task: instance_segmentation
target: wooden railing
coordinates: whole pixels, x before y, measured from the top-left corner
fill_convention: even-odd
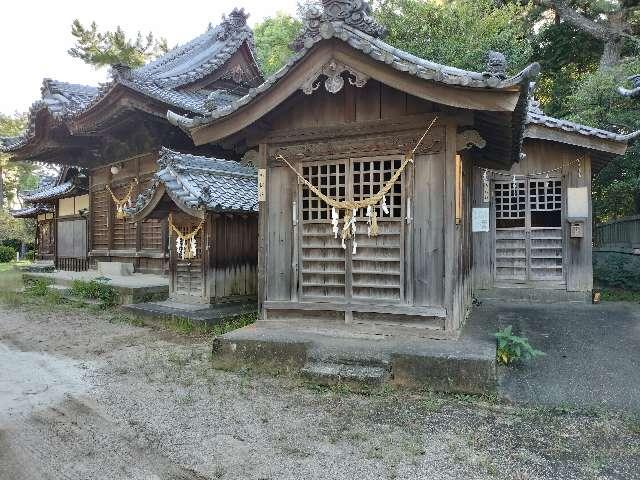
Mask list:
[[[87,258],[61,257],[56,258],[56,269],[60,270],[69,271],[86,271],[89,265]]]
[[[618,219],[608,222],[595,225],[594,232],[594,248],[607,249],[626,251],[631,251],[640,247],[640,215],[635,215]]]

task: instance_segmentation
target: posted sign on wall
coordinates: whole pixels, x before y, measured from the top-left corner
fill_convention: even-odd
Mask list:
[[[472,208],[472,232],[489,232],[489,207],[482,207],[480,208]]]

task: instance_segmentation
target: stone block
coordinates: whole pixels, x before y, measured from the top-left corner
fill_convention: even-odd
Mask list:
[[[133,263],[117,262],[97,262],[97,268],[98,272],[105,276],[128,276],[133,275],[134,271],[134,267]]]

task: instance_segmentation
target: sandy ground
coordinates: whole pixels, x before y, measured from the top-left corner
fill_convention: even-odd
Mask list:
[[[493,401],[430,394],[386,391],[371,395],[353,394],[340,389],[313,388],[292,377],[257,374],[247,370],[225,371],[212,368],[208,342],[143,327],[136,327],[79,309],[56,307],[0,307],[0,479],[142,479],[421,479],[640,479],[640,418],[604,411],[577,412],[567,409],[513,407]]]

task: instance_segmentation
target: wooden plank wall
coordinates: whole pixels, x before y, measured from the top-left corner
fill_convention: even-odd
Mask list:
[[[393,119],[408,115],[433,112],[440,110],[439,105],[418,98],[392,88],[373,80],[369,80],[365,86],[361,88],[354,87],[346,82],[344,88],[336,94],[331,94],[322,86],[312,95],[306,95],[300,92],[295,95],[273,114],[268,117],[273,130],[288,130],[292,128],[304,128],[383,119]]]
[[[265,262],[267,275],[266,282],[266,300],[291,300],[292,281],[296,281],[292,274],[293,228],[293,212],[292,205],[297,197],[297,182],[294,174],[285,166],[272,166],[268,169],[266,183],[268,200],[266,207],[267,222]]]
[[[234,297],[250,297],[255,298],[257,294],[258,215],[221,215],[213,214],[211,225],[211,240],[209,244],[209,258],[210,266],[207,280],[209,295],[212,302],[228,300]]]
[[[158,219],[148,219],[137,223],[115,217],[116,207],[106,188],[109,184],[116,196],[122,197],[126,194],[133,179],[138,177],[139,183],[133,190],[133,197],[149,186],[157,166],[157,153],[149,153],[122,162],[120,171],[114,176],[110,171],[110,166],[99,167],[90,172],[90,250],[94,251],[92,257],[93,261],[118,261],[134,263],[136,270],[143,272],[163,273],[168,264],[163,249],[166,228],[166,220]]]
[[[429,155],[420,155],[415,158],[414,169],[413,222],[413,246],[414,304],[423,306],[436,305],[444,305],[444,252],[445,248],[443,231],[444,215],[444,188],[445,168],[444,155],[440,153]]]

